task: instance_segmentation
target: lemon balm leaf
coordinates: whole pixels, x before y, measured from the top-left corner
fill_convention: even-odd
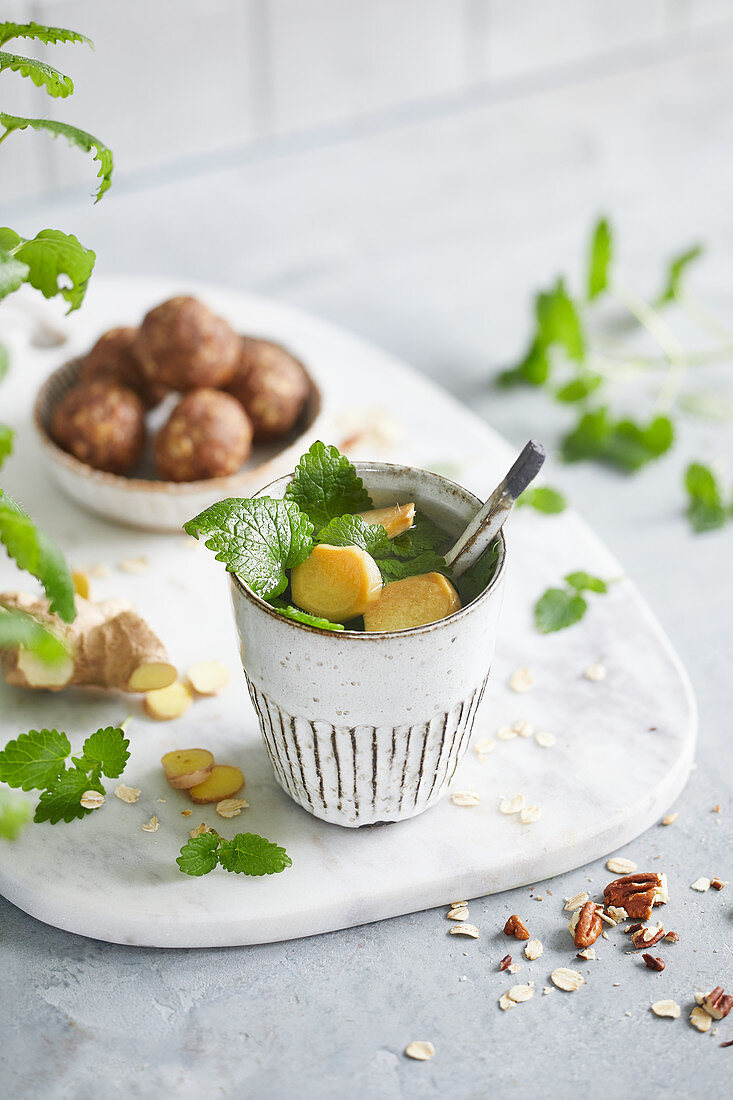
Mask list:
[[[317,440],[299,461],[286,491],[286,497],[296,502],[318,530],[338,516],[357,513],[372,508],[372,501],[352,463],[333,446],[328,446]]]
[[[38,528],[33,521],[8,494],[0,489],[0,541],[5,547],[9,555],[19,567],[37,578],[43,586],[50,603],[50,609],[67,622],[73,622],[75,615],[74,588],[71,575],[59,548],[52,539]]]
[[[27,800],[10,795],[0,790],[0,839],[14,840],[31,818],[31,808]]]
[[[612,258],[613,248],[611,229],[608,220],[603,217],[596,222],[591,239],[587,283],[587,296],[589,301],[594,299],[607,288],[609,279],[609,270]]]
[[[47,229],[39,232],[35,238],[21,241],[14,251],[14,257],[28,266],[27,282],[49,299],[60,294],[69,304],[69,313],[79,308],[84,298],[96,258],[94,251],[85,248],[75,236],[65,234],[57,230]]]
[[[185,874],[198,877],[208,873],[215,869],[218,863],[218,849],[222,839],[214,832],[210,832],[191,839],[183,846],[176,861],[181,871]]]
[[[62,820],[68,823],[86,816],[94,811],[81,806],[81,798],[86,790],[95,790],[104,795],[104,788],[96,777],[88,775],[84,769],[74,767],[65,772],[41,794],[34,816],[34,821],[38,823],[47,821],[51,824],[56,824]]]
[[[517,507],[528,507],[545,514],[556,514],[561,513],[567,508],[567,500],[561,492],[548,486],[526,489],[517,500]]]
[[[34,85],[45,90],[50,95],[55,98],[65,98],[73,94],[74,86],[71,78],[44,62],[5,51],[0,49],[0,73],[4,70],[13,71],[24,77],[30,78]]]
[[[256,834],[250,833],[239,833],[231,841],[223,840],[218,854],[219,862],[224,869],[231,872],[257,877],[279,873],[292,865],[292,861],[283,848]]]
[[[540,633],[550,633],[566,628],[581,620],[586,613],[588,605],[584,598],[578,594],[572,594],[564,589],[558,588],[549,588],[537,601],[534,611],[536,626]]]
[[[388,551],[390,542],[385,529],[381,524],[369,524],[360,515],[342,515],[331,520],[319,533],[316,541],[330,545],[339,546],[357,545],[375,558]]]
[[[0,649],[14,649],[21,646],[32,653],[47,664],[57,663],[67,656],[68,652],[63,642],[32,616],[20,609],[6,608],[0,603]]]
[[[98,175],[100,182],[97,189],[95,201],[98,201],[111,185],[112,175],[114,165],[112,151],[93,135],[86,131],[70,124],[54,120],[22,117],[0,112],[0,121],[7,134],[29,128],[49,133],[54,137],[63,137],[70,144],[88,153],[94,151],[93,159],[99,163]]]
[[[704,253],[703,244],[697,243],[671,259],[667,268],[665,285],[653,304],[659,307],[674,301],[682,289],[682,284],[690,265]]]
[[[41,729],[18,735],[17,739],[11,740],[0,753],[0,780],[12,787],[19,788],[26,791],[46,788],[56,781],[65,769],[67,759],[71,751],[69,740],[65,733],[52,729]]]
[[[63,28],[47,26],[32,22],[22,24],[13,22],[2,22],[0,26],[0,47],[5,45],[9,41],[20,38],[37,40],[43,43],[52,45],[70,43],[87,45],[94,49],[93,42],[87,37],[77,32]]]
[[[205,536],[205,546],[215,552],[217,560],[225,564],[227,570],[237,574],[260,596],[267,598],[281,594],[288,585],[285,569],[292,569],[306,560],[312,549],[312,524],[293,500],[279,500],[264,497],[252,499],[231,498],[219,502],[186,523],[183,529],[193,537]]]
[[[326,619],[312,615],[277,599],[269,601],[270,605],[283,616],[290,619],[303,624],[323,629],[338,631],[344,631],[343,624],[333,623]]]
[[[129,747],[129,740],[125,738],[123,731],[117,727],[106,727],[98,730],[87,738],[84,743],[79,764],[87,770],[97,771],[109,778],[118,778],[122,773],[130,756]]]
[[[685,474],[684,483],[688,498],[687,516],[693,529],[698,533],[723,527],[728,519],[723,501],[721,488],[711,469],[703,464],[695,462],[688,465]]]

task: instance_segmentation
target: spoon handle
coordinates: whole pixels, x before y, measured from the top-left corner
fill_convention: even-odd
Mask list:
[[[463,533],[445,556],[446,563],[451,566],[454,577],[460,577],[483,554],[507,519],[516,500],[536,476],[545,461],[544,447],[534,440],[529,440],[501,482],[471,521]]]

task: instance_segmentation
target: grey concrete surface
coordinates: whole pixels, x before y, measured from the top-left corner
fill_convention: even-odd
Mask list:
[[[21,1100],[88,1100],[98,1096],[191,1098],[218,1096],[360,1098],[563,1096],[725,1096],[733,1066],[732,1015],[715,1036],[697,1034],[687,1022],[695,988],[732,984],[733,888],[699,895],[688,888],[700,874],[731,879],[732,530],[694,537],[682,517],[681,473],[690,458],[727,460],[726,482],[733,481],[733,433],[727,425],[682,419],[676,450],[633,480],[587,465],[553,468],[547,479],[563,487],[639,583],[691,672],[702,714],[698,766],[678,804],[674,826],[652,828],[623,854],[669,875],[672,900],[660,916],[682,939],[664,950],[668,968],[656,975],[625,953],[622,935],[598,942],[598,960],[582,965],[588,984],[577,993],[541,992],[551,968],[569,961],[561,898],[608,878],[598,863],[550,882],[473,902],[470,915],[483,931],[477,942],[447,936],[444,911],[436,910],[298,942],[214,951],[137,950],[86,941],[41,925],[0,901],[0,1093]],[[663,256],[701,237],[711,246],[693,281],[700,295],[732,325],[733,221],[730,202],[733,167],[733,48],[723,40],[705,53],[597,76],[535,98],[471,99],[433,116],[395,118],[392,125],[315,146],[278,145],[267,158],[212,165],[186,179],[151,178],[149,186],[117,191],[91,210],[76,193],[50,207],[23,211],[18,229],[53,225],[75,232],[98,251],[100,272],[159,273],[216,281],[280,297],[362,332],[447,385],[517,444],[538,433],[552,446],[570,415],[540,395],[499,394],[488,385],[491,374],[518,352],[526,336],[530,293],[559,270],[577,271],[588,223],[599,209],[610,213],[620,233],[620,261],[629,282],[649,290]],[[510,912],[522,913],[546,949],[532,969],[539,990],[532,1001],[502,1014],[496,1000],[510,982],[496,967],[508,944],[499,931]],[[688,385],[733,394],[730,364],[696,372]],[[431,1039],[438,1053],[429,1063],[409,1062],[401,1052],[415,1038]],[[648,1005],[663,996],[679,1000],[684,1015],[677,1021],[654,1018]],[[632,400],[646,399],[653,383],[642,382]],[[435,442],[450,458],[450,439]],[[516,981],[530,975],[525,961]]]

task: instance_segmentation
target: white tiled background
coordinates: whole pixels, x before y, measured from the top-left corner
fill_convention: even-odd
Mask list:
[[[152,173],[184,175],[215,159],[251,151],[254,156],[284,141],[327,142],[334,134],[380,123],[399,112],[447,110],[473,93],[531,96],[628,61],[636,67],[695,48],[702,38],[733,31],[732,0],[10,0],[3,4],[2,17],[23,21],[32,19],[80,30],[95,40],[96,53],[78,45],[49,48],[42,56],[75,78],[74,98],[55,101],[15,74],[4,74],[0,83],[0,105],[13,113],[64,118],[98,134],[115,151],[118,186],[148,182]],[[44,196],[90,184],[90,166],[61,142],[26,134],[9,139],[0,164],[0,202]]]

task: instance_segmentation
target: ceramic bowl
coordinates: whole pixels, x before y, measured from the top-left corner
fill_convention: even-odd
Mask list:
[[[488,678],[503,593],[506,547],[502,534],[499,562],[491,583],[477,599],[449,617],[427,625],[393,633],[337,632],[310,627],[281,617],[234,574],[231,579],[233,610],[240,639],[243,668],[276,781],[299,805],[318,818],[347,827],[403,820],[421,813],[443,797],[468,746],[474,719]],[[446,530],[459,534],[483,503],[469,491],[438,475],[410,467],[378,463],[356,463],[356,467],[377,506],[409,500]],[[276,481],[256,494],[281,498],[291,476]]]
[[[54,408],[77,381],[82,359],[74,359],[52,373],[41,387],[34,407],[34,426],[41,445],[42,460],[51,478],[67,495],[84,508],[118,524],[160,531],[179,531],[186,521],[218,500],[232,496],[250,496],[264,481],[293,469],[301,455],[320,434],[323,420],[323,398],[320,388],[309,372],[311,391],[301,418],[293,430],[283,441],[254,447],[248,464],[234,475],[191,482],[177,483],[157,479],[149,452],[143,461],[141,476],[133,477],[116,475],[94,469],[57,446],[48,432]],[[178,398],[177,394],[167,399],[149,415],[148,422],[153,432],[163,425]]]

